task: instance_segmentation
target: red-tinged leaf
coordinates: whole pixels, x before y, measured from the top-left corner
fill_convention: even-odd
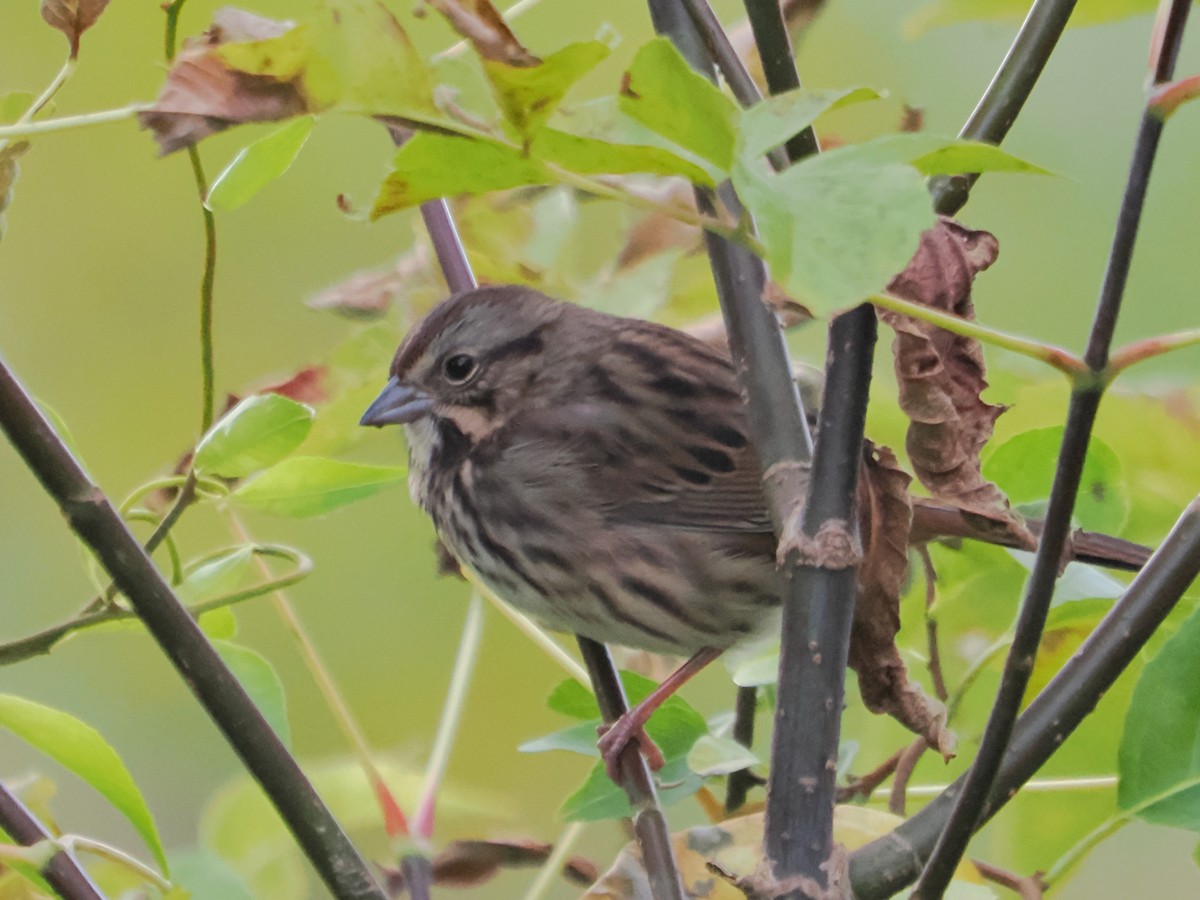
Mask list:
[[[999,489],[981,476],[980,451],[992,433],[994,422],[1005,408],[985,403],[980,397],[987,385],[982,348],[976,340],[955,335],[938,327],[886,310],[880,315],[897,333],[893,349],[900,405],[910,419],[906,447],[916,475],[933,496],[992,523],[1015,538],[1023,546],[1032,548],[1036,542]],[[969,320],[975,318],[969,290],[976,274],[991,265],[998,253],[998,241],[988,232],[971,230],[944,217],[921,237],[919,249],[903,272],[891,281],[887,290],[898,296]]]
[[[407,274],[396,266],[385,270],[366,270],[353,273],[342,281],[327,288],[306,302],[313,309],[327,309],[348,318],[374,320],[381,318],[391,307],[395,298],[403,292],[408,281]]]
[[[260,388],[258,393],[275,393],[304,404],[320,404],[331,398],[328,386],[328,370],[327,366],[315,365],[303,368],[286,380]]]
[[[900,627],[899,602],[908,570],[908,544],[913,512],[907,489],[912,478],[901,469],[892,450],[865,443],[858,493],[863,560],[858,573],[858,588],[848,661],[857,674],[863,703],[873,712],[891,715],[947,758],[954,754],[955,736],[946,728],[947,710],[938,700],[930,697],[909,676],[894,639]]]
[[[1149,102],[1149,108],[1160,118],[1165,120],[1173,114],[1179,106],[1200,96],[1200,74],[1179,80],[1155,86],[1151,91]]]
[[[488,0],[431,0],[431,5],[445,17],[456,31],[471,43],[477,53],[482,59],[506,64],[512,66],[535,66],[541,61],[521,45],[500,14]]]
[[[208,136],[240,123],[279,120],[310,111],[299,81],[299,72],[291,80],[281,80],[272,76],[252,74],[233,68],[218,54],[217,48],[230,42],[268,40],[293,32],[292,24],[262,18],[242,11],[226,8],[218,11],[210,28],[199,37],[186,42],[176,57],[163,88],[152,109],[139,113],[139,124],[152,130],[163,154],[189,146]]]
[[[63,33],[69,42],[71,59],[78,56],[80,41],[83,32],[93,26],[108,5],[109,0],[41,0],[41,14],[46,23]]]
[[[503,841],[463,840],[453,842],[432,861],[434,883],[455,887],[469,887],[487,881],[502,869],[539,866],[543,864],[553,849],[553,844],[525,840]],[[599,875],[593,863],[574,856],[563,865],[563,875],[574,883],[587,886]]]

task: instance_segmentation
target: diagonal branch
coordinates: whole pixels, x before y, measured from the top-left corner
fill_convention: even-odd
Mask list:
[[[322,802],[302,771],[152,563],[102,491],[92,483],[9,369],[0,361],[0,427],[62,511],[73,530],[98,558],[253,776],[257,780],[332,893],[340,900],[383,899],[384,895],[361,857]]]
[[[1093,710],[1097,702],[1136,657],[1166,619],[1200,571],[1200,497],[1195,498],[1185,510],[1167,538],[1094,631],[1019,718],[996,779],[990,787],[977,824],[981,825],[1007,803]],[[922,860],[935,844],[964,785],[966,775],[892,833],[851,854],[850,873],[854,895],[862,900],[881,900],[895,894],[917,877]]]
[[[59,850],[41,867],[41,873],[46,880],[64,900],[104,900],[104,896],[72,855],[65,850]],[[14,840],[24,846],[31,846],[53,838],[37,819],[11,791],[6,784],[0,783],[0,827]]]

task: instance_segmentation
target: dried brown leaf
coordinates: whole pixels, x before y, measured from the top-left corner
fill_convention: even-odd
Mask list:
[[[952,757],[956,738],[946,727],[946,708],[911,681],[894,639],[900,627],[899,601],[908,571],[908,544],[913,512],[908,490],[911,477],[901,469],[892,450],[865,441],[858,493],[860,539],[864,556],[858,572],[858,588],[848,661],[857,674],[863,703],[874,712],[888,714],[924,739],[947,758]]]
[[[553,845],[529,840],[500,841],[460,840],[453,842],[432,861],[433,880],[435,884],[452,887],[470,887],[484,883],[504,869],[542,865],[553,850]],[[591,862],[579,857],[572,857],[564,863],[562,873],[565,878],[577,884],[588,886],[598,877],[597,869]],[[403,891],[404,879],[398,871],[388,871],[388,886],[390,890]]]
[[[164,86],[152,108],[138,114],[140,124],[153,132],[163,155],[190,146],[208,136],[237,124],[281,120],[309,111],[307,100],[301,88],[299,73],[294,80],[280,81],[269,76],[251,74],[231,68],[215,51],[220,45],[231,42],[276,38],[290,30],[294,24],[264,18],[240,10],[224,8],[215,15],[213,25],[199,37],[186,42],[173,63]]]
[[[260,388],[257,393],[274,393],[302,403],[313,405],[323,403],[330,399],[330,392],[327,384],[329,372],[328,367],[321,365],[311,365],[301,369],[288,379]]]
[[[978,342],[906,316],[886,311],[880,314],[896,333],[893,349],[900,405],[910,419],[906,447],[916,475],[934,497],[951,503],[968,513],[1000,524],[1030,548],[1035,542],[998,488],[982,477],[979,455],[1004,407],[984,403],[980,395],[987,386],[982,349]],[[975,318],[969,290],[976,274],[991,265],[998,255],[998,241],[988,232],[971,230],[944,216],[933,229],[926,232],[912,261],[888,286],[893,295],[970,320]]]
[[[63,33],[69,42],[71,59],[78,56],[80,41],[83,32],[93,26],[108,5],[109,0],[41,0],[41,14],[46,23]]]
[[[521,44],[489,0],[430,0],[431,5],[443,15],[460,35],[469,41],[481,58],[512,66],[527,67],[538,65],[541,61]]]

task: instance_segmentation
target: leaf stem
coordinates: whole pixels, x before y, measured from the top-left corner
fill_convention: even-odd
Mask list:
[[[1200,345],[1200,328],[1198,328],[1136,341],[1114,352],[1111,357],[1105,370],[1104,376],[1107,383],[1111,383],[1117,376],[1133,365],[1173,351],[1192,346]]]
[[[1200,776],[1194,776],[1174,785],[1169,789],[1144,800],[1106,820],[1082,838],[1059,858],[1043,877],[1047,887],[1063,879],[1087,854],[1096,845],[1151,807],[1181,793],[1200,786]]]
[[[1081,358],[1064,349],[1004,332],[886,293],[880,293],[867,299],[872,305],[930,323],[952,333],[977,340],[1046,363],[1066,375],[1074,383],[1091,380],[1092,373]]]
[[[426,842],[430,840],[434,826],[437,796],[459,728],[471,679],[478,656],[483,626],[483,597],[477,592],[473,592],[468,607],[451,678],[443,704],[443,709],[426,769],[424,786],[414,819],[413,832],[415,837]]]
[[[274,586],[271,599],[276,612],[296,642],[308,670],[364,773],[380,806],[386,833],[390,836],[408,833],[408,825],[403,812],[375,763],[368,743],[330,671],[284,589],[287,585],[278,583],[263,557],[256,554],[255,561],[261,575]],[[242,544],[252,544],[251,538],[239,516],[231,509],[225,510],[230,533]]]
[[[7,140],[14,138],[26,138],[54,132],[131,119],[138,113],[150,108],[151,104],[137,103],[119,108],[37,121],[21,122],[10,125],[0,125],[0,139]]]

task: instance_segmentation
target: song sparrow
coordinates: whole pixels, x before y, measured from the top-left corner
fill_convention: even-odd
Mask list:
[[[611,771],[625,742],[642,738],[639,728],[662,697],[723,650],[774,627],[781,596],[772,529],[762,491],[760,462],[751,441],[736,376],[728,356],[681,331],[559,302],[524,286],[494,286],[460,293],[439,304],[410,332],[395,355],[389,383],[361,419],[363,425],[404,424],[408,433],[411,494],[432,519],[443,543],[505,600],[552,630],[571,632],[603,642],[693,657],[687,665],[601,741]],[[1129,566],[1145,561],[1145,548],[1093,535],[1098,544],[1090,559],[1127,556]],[[943,533],[965,534],[955,510],[933,506],[918,532],[932,524]]]
[[[705,647],[721,649],[771,626],[780,592],[758,458],[750,441],[736,378],[728,357],[686,334],[651,322],[616,317],[558,301],[525,287],[497,286],[461,293],[443,302],[410,332],[394,358],[391,381],[361,419],[364,425],[405,424],[408,430],[411,495],[432,518],[442,542],[501,597],[550,629],[572,632],[600,641],[685,656]]]

